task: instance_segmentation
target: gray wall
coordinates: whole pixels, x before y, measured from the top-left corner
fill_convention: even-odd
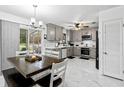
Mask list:
[[[8,69],[14,67],[8,62],[7,58],[10,57],[12,57],[16,55],[16,51],[19,49],[19,39],[20,33],[19,24],[7,21],[3,21],[2,19],[2,70]]]
[[[1,23],[1,19],[0,22],[0,76],[1,74],[1,64],[2,60],[1,62],[1,57],[2,51],[1,53],[2,49],[2,43],[1,45],[2,39],[2,35],[1,37],[2,33],[2,29],[1,26],[2,28]]]

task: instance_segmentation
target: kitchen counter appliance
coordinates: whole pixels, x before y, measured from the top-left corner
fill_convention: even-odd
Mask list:
[[[92,40],[92,35],[88,34],[84,34],[86,35],[82,35],[82,41],[87,40]]]
[[[79,58],[83,59],[87,59],[87,61],[90,57],[90,48],[81,48],[81,57]]]

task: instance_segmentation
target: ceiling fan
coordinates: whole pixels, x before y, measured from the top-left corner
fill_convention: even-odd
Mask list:
[[[75,22],[68,25],[68,28],[74,30],[80,30],[88,28],[90,28],[91,25],[95,25],[97,23],[93,21],[81,21],[79,22]]]

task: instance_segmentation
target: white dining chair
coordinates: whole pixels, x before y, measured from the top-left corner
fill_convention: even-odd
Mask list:
[[[52,72],[50,71],[52,70],[48,69],[44,71],[35,75],[31,77],[35,82],[48,75]]]
[[[51,74],[48,75],[41,79],[36,82],[36,84],[38,84],[42,87],[63,87],[64,86],[65,76],[65,75],[67,64],[68,59],[66,59],[62,62],[58,63],[53,63],[52,65]]]
[[[5,84],[6,82],[3,75],[1,73],[0,78],[0,87],[6,87]]]
[[[20,57],[27,56],[25,55],[29,52],[25,51],[16,51],[16,57]]]

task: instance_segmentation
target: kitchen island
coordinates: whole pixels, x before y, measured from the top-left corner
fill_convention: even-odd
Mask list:
[[[56,47],[46,47],[46,49],[45,54],[50,56],[59,58],[60,59],[68,57],[73,56],[81,57],[81,49],[84,48],[89,48],[89,53],[90,51],[89,57],[92,58],[96,58],[96,47],[87,46],[81,45],[68,46],[70,45],[66,46]],[[66,55],[63,57],[61,56]],[[61,51],[64,50],[64,52]]]

